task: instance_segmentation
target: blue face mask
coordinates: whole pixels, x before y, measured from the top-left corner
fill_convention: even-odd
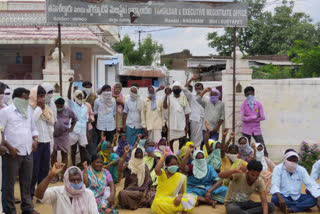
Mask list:
[[[175,166],[171,166],[167,167],[168,171],[173,174],[176,173],[179,168],[178,166],[174,165]]]
[[[80,182],[77,184],[72,183],[70,182],[71,187],[75,190],[80,190],[82,188],[83,184],[82,180],[81,182]]]
[[[153,153],[155,151],[155,147],[147,147],[146,150],[147,153]]]

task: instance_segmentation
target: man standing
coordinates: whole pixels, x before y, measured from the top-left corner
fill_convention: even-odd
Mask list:
[[[125,102],[123,114],[123,119],[124,125],[123,123],[124,130],[126,133],[127,139],[130,146],[134,146],[135,143],[137,138],[138,134],[142,134],[144,131],[141,124],[141,100],[139,95],[138,94],[138,89],[135,85],[130,88],[130,95],[129,99]]]
[[[141,113],[142,122],[142,126],[145,130],[145,132],[148,136],[148,140],[149,139],[154,142],[158,142],[159,141],[161,137],[161,133],[162,129],[165,125],[163,103],[156,95],[156,91],[154,87],[149,85],[148,90],[148,97],[143,101]]]
[[[255,94],[255,90],[253,87],[249,86],[245,88],[244,93],[247,99],[241,106],[240,112],[241,116],[242,124],[242,134],[249,139],[249,144],[251,141],[251,136],[254,138],[257,143],[259,143],[263,144],[264,148],[264,152],[265,156],[268,156],[267,148],[266,148],[262,134],[260,126],[260,121],[266,120],[265,119],[265,117],[262,104],[255,100],[254,96]]]
[[[31,196],[33,197],[35,189],[35,185],[40,184],[43,179],[47,176],[49,171],[50,153],[50,142],[53,141],[53,133],[50,132],[53,131],[53,126],[55,121],[54,116],[52,111],[45,103],[45,99],[46,93],[45,89],[41,86],[36,86],[31,90],[29,102],[31,107],[33,110],[33,120],[39,133],[38,138],[38,142],[37,151],[33,153],[33,175],[31,187]]]
[[[79,145],[81,164],[86,160],[86,145],[88,144],[87,137],[88,110],[86,106],[85,106],[83,102],[84,94],[81,90],[77,90],[74,92],[73,99],[71,97],[71,91],[73,83],[73,78],[70,78],[69,80],[68,99],[68,103],[69,107],[73,110],[76,115],[78,119],[78,120],[73,130],[74,131],[69,134],[71,149],[71,157],[72,163],[75,167],[75,158],[78,145],[79,143]]]
[[[92,83],[89,81],[84,81],[82,84],[83,89],[87,94],[86,102],[88,102],[91,106],[93,110],[94,108],[94,104],[95,100],[99,97],[92,91]]]
[[[220,127],[224,121],[225,117],[225,114],[224,103],[219,100],[221,94],[219,90],[215,89],[207,88],[203,90],[197,99],[197,101],[201,104],[204,109],[205,113],[204,113],[206,121],[208,121],[208,122],[210,126],[210,139],[212,139],[216,141],[219,140],[219,133]],[[210,100],[203,98],[204,94],[206,94],[208,91],[210,94]],[[204,130],[203,133],[203,137],[205,133],[205,131]],[[202,142],[201,147],[202,148],[203,147],[203,143]]]
[[[273,195],[271,200],[276,206],[280,207],[281,211],[286,214],[293,212],[303,212],[317,205],[320,210],[320,191],[317,184],[309,175],[306,169],[298,165],[299,157],[295,150],[291,149],[287,149],[284,154],[284,162],[276,166],[273,171],[272,180],[272,186],[270,192]],[[302,183],[304,183],[307,190],[307,194],[301,194]]]
[[[179,148],[180,150],[182,146],[182,142],[181,140],[187,135],[189,127],[189,115],[191,111],[186,97],[182,95],[181,94],[182,89],[181,88],[181,83],[177,81],[175,81],[172,87],[173,95],[170,95],[170,91],[166,89],[166,93],[165,98],[163,104],[164,109],[168,109],[169,111],[168,115],[169,119],[169,135],[170,147],[173,152],[173,144],[174,140],[179,140]]]
[[[16,213],[14,193],[14,186],[17,176],[19,176],[20,189],[22,201],[21,208],[23,213],[37,213],[33,210],[33,206],[31,198],[30,188],[32,179],[33,165],[33,152],[35,152],[37,148],[37,139],[38,133],[32,115],[32,110],[29,104],[29,97],[30,91],[24,88],[16,88],[13,93],[13,103],[4,109],[0,111],[0,126],[2,126],[4,130],[4,137],[2,140],[2,144],[6,146],[10,153],[4,155],[4,171],[6,184],[5,187],[5,199],[7,207],[7,213],[12,214]]]
[[[190,119],[190,128],[191,130],[190,135],[191,141],[195,144],[196,148],[200,146],[203,140],[204,119],[204,109],[197,100],[203,89],[203,85],[200,83],[196,83],[195,86],[196,95],[192,94],[190,90],[189,89],[191,82],[199,78],[199,76],[195,74],[194,74],[191,79],[187,82],[183,91],[187,98],[189,102],[191,108]]]

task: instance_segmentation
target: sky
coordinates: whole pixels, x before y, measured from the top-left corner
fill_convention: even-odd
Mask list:
[[[184,49],[189,49],[194,56],[205,56],[211,54],[216,54],[216,51],[212,48],[208,47],[207,34],[211,32],[216,31],[220,34],[224,32],[223,28],[216,29],[210,28],[181,28],[159,27],[127,27],[120,27],[120,33],[122,37],[127,33],[133,41],[138,45],[138,40],[139,36],[137,31],[146,31],[143,33],[141,33],[141,40],[151,34],[152,39],[163,45],[164,49],[164,54],[167,54],[176,52],[180,52]],[[320,0],[295,0],[295,5],[294,12],[304,12],[307,14],[309,14],[314,21],[316,23],[320,22],[320,15],[319,11],[320,5]],[[267,0],[266,10],[273,11],[275,7],[281,5],[282,0]]]

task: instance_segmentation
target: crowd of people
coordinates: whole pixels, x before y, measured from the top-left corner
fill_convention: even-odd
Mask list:
[[[298,165],[299,155],[294,149],[287,149],[283,154],[283,162],[276,166],[269,158],[262,134],[260,124],[265,118],[262,104],[255,99],[255,89],[251,87],[244,88],[246,99],[240,109],[242,124],[242,136],[235,141],[235,133],[224,127],[225,107],[221,99],[221,92],[214,88],[204,88],[200,82],[195,83],[193,92],[192,82],[199,78],[195,74],[184,86],[176,80],[171,87],[147,87],[147,97],[141,98],[138,84],[132,84],[128,95],[122,94],[122,84],[104,85],[98,90],[97,94],[93,91],[91,82],[87,81],[83,82],[83,91],[74,87],[72,78],[70,78],[67,97],[54,96],[55,88],[46,82],[29,90],[17,87],[12,94],[9,86],[0,82],[0,153],[2,157],[1,177],[2,183],[2,203],[0,213],[15,214],[17,200],[14,195],[15,181],[19,177],[21,197],[21,209],[23,214],[32,214],[39,213],[34,209],[33,198],[37,197],[37,203],[45,203],[52,204],[53,214],[89,214],[118,213],[118,208],[135,210],[144,207],[150,208],[153,213],[161,214],[180,213],[191,213],[195,207],[204,204],[215,208],[217,204],[224,205],[228,214],[270,213],[274,212],[274,206],[278,206],[283,213],[302,212],[316,206],[320,209],[320,185],[316,182],[320,175],[320,161],[316,162],[310,175],[302,166]],[[249,198],[254,192],[260,196],[260,202],[254,202]],[[116,184],[124,178],[124,187],[116,191]],[[59,181],[63,182],[63,186],[49,187],[50,183],[55,183]],[[303,182],[306,188],[306,194],[301,193]],[[272,195],[271,202],[267,201],[267,193]],[[165,96],[159,95],[163,89]],[[60,151],[61,161],[57,160]],[[177,140],[179,146],[173,146]],[[80,154],[80,161],[75,157]]]

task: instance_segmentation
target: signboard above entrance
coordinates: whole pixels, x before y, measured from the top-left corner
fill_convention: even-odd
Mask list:
[[[76,1],[64,0],[46,0],[46,15],[48,23],[71,23],[122,25],[166,26],[185,27],[246,27],[248,23],[248,4],[243,2],[230,3],[207,3],[179,1],[162,1],[134,2],[110,0],[80,0]],[[209,1],[216,2],[218,1]]]

